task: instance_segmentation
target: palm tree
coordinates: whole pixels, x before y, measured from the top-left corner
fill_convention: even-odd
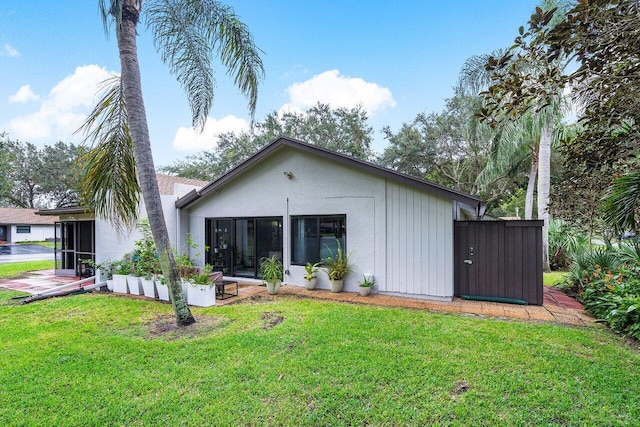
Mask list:
[[[264,72],[258,50],[248,29],[236,16],[233,9],[213,0],[100,0],[99,5],[106,33],[110,23],[114,22],[121,65],[121,77],[112,86],[87,121],[94,126],[89,133],[98,144],[90,158],[99,161],[107,153],[120,149],[126,154],[128,147],[132,157],[114,157],[120,160],[113,165],[119,173],[109,175],[100,182],[112,185],[107,190],[93,187],[92,201],[96,202],[96,215],[107,217],[109,213],[116,214],[121,225],[133,224],[137,207],[136,184],[131,168],[135,169],[164,275],[167,280],[177,324],[183,326],[195,322],[182,292],[162,208],[155,172],[143,97],[136,41],[138,25],[143,14],[154,37],[154,42],[163,59],[186,92],[191,107],[193,124],[198,129],[202,129],[213,101],[215,81],[211,62],[215,53],[249,103],[249,109],[253,118],[257,100],[257,88]],[[93,173],[100,173],[100,169],[93,169]],[[109,174],[104,168],[102,174]]]

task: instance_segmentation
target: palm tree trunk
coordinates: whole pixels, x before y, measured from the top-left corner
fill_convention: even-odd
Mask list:
[[[529,220],[533,219],[533,205],[534,193],[538,170],[538,154],[535,150],[535,147],[532,147],[531,152],[531,167],[527,186],[525,202],[525,215],[524,219]]]
[[[539,164],[537,193],[538,201],[538,219],[544,220],[544,224],[542,232],[543,254],[543,270],[546,272],[550,271],[548,244],[548,238],[549,216],[548,208],[550,188],[550,169],[551,145],[554,119],[552,115],[549,115],[547,122],[542,129],[539,150]]]
[[[122,80],[130,130],[140,185],[150,225],[160,260],[163,274],[167,282],[178,326],[187,325],[196,322],[186,303],[178,277],[177,268],[170,242],[162,207],[154,166],[142,93],[136,41],[136,29],[140,13],[141,2],[134,0],[124,0],[121,25],[117,32],[119,53],[121,62]]]

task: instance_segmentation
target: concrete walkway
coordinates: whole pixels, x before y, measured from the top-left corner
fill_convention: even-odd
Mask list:
[[[332,293],[328,290],[319,289],[310,291],[302,287],[289,285],[280,287],[280,295],[293,295],[298,297],[391,307],[399,307],[500,318],[550,322],[569,325],[590,326],[595,325],[595,319],[585,312],[582,305],[559,290],[544,286],[544,306],[534,306],[456,299],[450,302],[435,301],[378,294],[362,297],[356,292]],[[29,277],[21,279],[0,279],[0,287],[35,294],[79,279],[75,277],[56,277],[52,269],[32,273]],[[253,297],[261,297],[278,298],[267,294],[265,286],[247,283],[240,283],[237,297],[216,301],[216,307],[237,303]],[[146,298],[137,296],[129,296],[135,298]]]

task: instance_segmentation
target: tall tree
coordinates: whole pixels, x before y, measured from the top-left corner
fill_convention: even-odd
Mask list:
[[[490,74],[491,86],[482,93],[485,100],[480,116],[494,126],[509,120],[517,119],[530,109],[541,116],[542,125],[537,156],[537,198],[538,218],[544,220],[543,233],[543,267],[546,272],[550,270],[548,249],[549,203],[551,176],[551,148],[555,121],[562,115],[563,101],[563,89],[545,82],[544,75],[549,68],[555,68],[561,74],[569,62],[566,56],[558,56],[552,59],[540,54],[532,45],[531,40],[562,19],[570,2],[558,0],[545,0],[542,7],[537,7],[529,22],[531,28],[527,32],[521,27],[512,47],[501,55],[488,57],[485,68]],[[543,99],[532,95],[532,84],[541,85],[547,96]]]
[[[158,169],[164,172],[190,178],[212,180],[236,166],[270,142],[280,136],[285,136],[366,160],[373,157],[371,146],[373,129],[367,123],[368,117],[365,109],[360,106],[352,108],[332,108],[325,104],[318,103],[302,113],[291,112],[281,113],[274,111],[268,114],[265,119],[255,124],[253,132],[227,133],[219,136],[217,146],[212,150],[204,151]]]
[[[178,272],[169,239],[155,173],[141,84],[136,37],[141,17],[145,13],[148,28],[152,31],[156,48],[187,94],[191,109],[194,126],[202,130],[213,101],[215,81],[213,77],[212,60],[215,54],[241,91],[249,99],[249,108],[253,116],[257,100],[257,86],[263,75],[263,68],[258,49],[255,45],[248,29],[238,18],[231,8],[212,0],[109,0],[98,0],[106,32],[110,21],[114,22],[121,65],[121,91],[122,103],[113,104],[127,110],[114,115],[126,118],[122,123],[123,128],[120,136],[96,122],[96,138],[104,131],[107,144],[101,147],[108,150],[108,139],[117,136],[126,148],[127,139],[132,149],[139,183],[164,276],[168,282],[177,325],[186,325],[196,322],[187,305],[178,280]],[[130,185],[112,189],[117,192],[135,190]],[[121,219],[131,224],[136,218],[132,215]],[[133,201],[135,197],[128,196],[120,199],[126,203]],[[95,214],[103,216],[109,212],[97,210]],[[123,207],[124,214],[132,212],[130,207]],[[105,196],[104,192],[94,196]]]

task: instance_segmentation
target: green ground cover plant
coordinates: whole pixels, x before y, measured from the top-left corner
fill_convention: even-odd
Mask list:
[[[23,277],[29,272],[33,271],[54,269],[54,260],[40,260],[38,261],[29,261],[0,264],[0,279],[16,278]]]
[[[571,292],[577,295],[577,299],[584,304],[585,308],[597,318],[603,321],[615,331],[640,340],[640,244],[635,242],[621,244],[617,247],[599,247],[576,255],[564,285]]]
[[[633,425],[640,417],[640,351],[605,328],[580,328],[435,313],[422,310],[376,307],[285,297],[259,298],[232,305],[193,310],[198,323],[177,329],[170,305],[100,293],[53,299],[20,306],[8,299],[17,293],[0,292],[0,425],[16,425],[282,425],[286,426],[351,425]]]

